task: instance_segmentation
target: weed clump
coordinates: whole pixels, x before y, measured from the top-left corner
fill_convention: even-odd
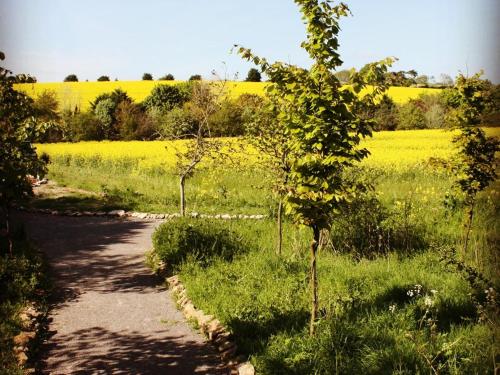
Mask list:
[[[242,238],[228,228],[224,223],[213,220],[201,219],[180,218],[160,225],[153,235],[153,247],[154,251],[160,260],[164,262],[170,267],[174,269],[183,263],[186,259],[194,260],[204,266],[209,265],[214,258],[220,258],[226,260],[232,260],[235,255],[242,252],[246,247],[242,240]]]

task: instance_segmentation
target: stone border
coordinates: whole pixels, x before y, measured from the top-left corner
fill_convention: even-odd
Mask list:
[[[189,321],[194,323],[199,329],[217,349],[222,359],[231,370],[231,374],[238,375],[254,375],[255,371],[254,367],[251,363],[247,361],[245,356],[236,356],[237,346],[234,342],[231,334],[221,323],[221,322],[212,315],[206,315],[203,310],[197,309],[187,295],[186,289],[179,279],[177,274],[166,279],[170,290],[172,291],[178,307],[182,312],[185,318]]]
[[[29,343],[35,339],[39,333],[41,313],[36,308],[34,303],[30,303],[21,310],[19,317],[21,322],[22,330],[20,333],[13,337],[14,349],[14,354],[17,360],[19,366],[23,368],[23,373],[30,374],[36,373],[34,368],[25,368],[28,358],[27,354],[28,352]]]
[[[163,220],[181,217],[180,213],[164,214],[160,214],[139,212],[122,210],[100,211],[85,211],[63,210],[65,211],[51,209],[35,208],[27,208],[23,206],[15,206],[13,207],[19,210],[34,213],[39,213],[56,216],[72,216],[76,217],[85,216],[110,217],[132,217],[142,219],[146,219]],[[262,220],[268,217],[266,215],[224,214],[201,214],[196,212],[192,212],[186,215],[195,218],[208,218],[228,220],[241,219],[245,219]]]

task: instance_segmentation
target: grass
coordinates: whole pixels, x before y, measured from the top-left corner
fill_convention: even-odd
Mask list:
[[[36,96],[47,90],[55,91],[59,100],[60,107],[64,109],[73,109],[77,107],[86,111],[89,107],[89,103],[95,99],[99,94],[110,92],[116,89],[121,89],[127,92],[130,97],[136,102],[140,102],[144,100],[155,86],[161,84],[173,85],[182,81],[110,81],[108,82],[65,82],[22,84],[15,84],[15,89],[22,91],[32,97]],[[266,82],[228,82],[227,87],[232,96],[236,97],[245,93],[263,95]],[[391,87],[388,92],[395,102],[400,103],[406,102],[411,98],[415,98],[422,93],[429,93],[438,92],[438,89],[413,88],[403,87]]]
[[[371,259],[354,260],[351,254],[336,253],[326,248],[319,253],[319,295],[322,317],[318,323],[317,336],[313,338],[308,337],[309,300],[307,247],[310,236],[307,229],[287,224],[285,228],[285,252],[279,257],[274,252],[274,222],[223,222],[239,239],[245,250],[240,249],[231,260],[216,257],[210,262],[200,262],[195,258],[188,259],[177,268],[195,305],[210,314],[215,314],[235,336],[240,352],[249,356],[260,374],[353,374],[400,374],[431,373],[425,357],[438,357],[434,364],[445,374],[490,373],[494,365],[494,331],[486,324],[477,322],[477,311],[470,298],[471,289],[465,279],[440,262],[438,253],[430,246],[416,253],[402,254],[395,250]],[[407,293],[418,285],[422,285],[419,294],[410,297]],[[426,298],[431,298],[432,304],[427,314]],[[433,327],[426,321],[431,318]]]
[[[8,253],[6,240],[2,237],[0,245],[0,368],[0,374],[23,374],[22,369],[18,366],[14,351],[13,337],[25,329],[19,317],[21,310],[30,302],[35,303],[39,312],[43,315],[48,307],[45,292],[48,288],[48,280],[46,276],[45,264],[39,253],[29,244],[25,238],[22,226],[14,225],[13,255],[11,257]],[[36,355],[38,340],[30,342],[28,357],[30,361],[34,359]],[[31,361],[27,363],[33,365]]]

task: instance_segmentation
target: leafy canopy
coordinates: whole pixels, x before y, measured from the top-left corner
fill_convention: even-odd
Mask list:
[[[300,45],[306,50],[313,62],[311,68],[307,69],[282,62],[269,63],[265,58],[258,57],[249,49],[241,47],[237,50],[242,57],[256,64],[269,78],[271,82],[266,88],[266,94],[269,99],[270,110],[277,113],[277,120],[284,130],[294,156],[286,197],[287,211],[293,215],[295,221],[317,229],[328,228],[332,213],[337,213],[340,205],[349,201],[355,194],[357,187],[343,180],[343,172],[355,162],[360,161],[369,154],[368,150],[358,146],[362,138],[371,135],[372,120],[358,118],[355,111],[366,102],[374,101],[387,89],[383,84],[388,67],[394,60],[390,58],[367,65],[357,73],[353,72],[351,89],[342,88],[341,82],[335,75],[335,71],[342,63],[338,51],[339,18],[350,14],[349,8],[343,3],[333,6],[331,1],[305,0],[295,0],[301,11],[307,30],[307,39]],[[361,99],[357,95],[367,84],[374,84],[370,93]]]

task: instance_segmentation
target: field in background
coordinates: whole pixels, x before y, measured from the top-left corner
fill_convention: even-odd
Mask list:
[[[85,110],[89,108],[89,103],[95,99],[99,94],[110,92],[116,89],[121,89],[127,92],[130,97],[136,102],[140,102],[145,99],[156,85],[163,84],[174,84],[182,82],[180,81],[111,81],[107,82],[64,82],[50,83],[16,84],[15,88],[28,94],[29,96],[34,97],[46,90],[51,90],[56,92],[62,109],[73,109],[76,107]],[[405,103],[411,98],[415,98],[424,93],[435,93],[441,91],[437,89],[399,87],[390,87],[388,94],[396,103]],[[236,97],[245,93],[263,95],[266,82],[228,82],[228,89],[232,96]]]

